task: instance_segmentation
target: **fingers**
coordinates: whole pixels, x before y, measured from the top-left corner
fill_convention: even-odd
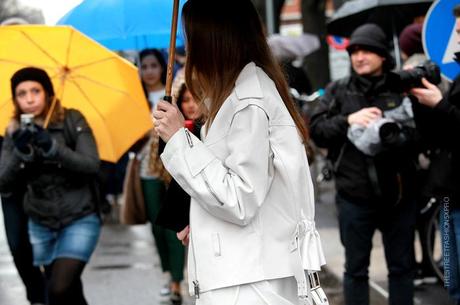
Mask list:
[[[187,246],[189,243],[189,238],[190,230],[189,226],[187,226],[181,231],[176,234],[178,239],[181,241],[184,246]]]
[[[177,107],[169,103],[164,101],[161,101],[157,103],[156,110],[154,110],[152,115],[155,119],[160,120],[163,118],[168,116],[168,113],[175,113],[178,111]]]
[[[184,229],[176,234],[178,239],[181,240],[183,240],[188,235],[190,231],[189,226],[186,226]]]
[[[410,93],[415,96],[419,98],[421,96],[425,94],[427,90],[422,88],[414,88],[410,90]]]
[[[162,100],[158,102],[157,106],[157,110],[166,111],[170,110],[171,109],[175,107],[170,103]]]
[[[182,241],[182,245],[187,246],[188,246],[189,242],[189,235],[187,235],[187,237]]]
[[[426,88],[431,89],[437,88],[436,86],[429,82],[426,78],[422,78],[422,83]]]
[[[379,108],[375,107],[369,107],[371,108],[366,108],[362,110],[369,110],[367,111],[375,115],[380,116],[382,115],[382,111]]]

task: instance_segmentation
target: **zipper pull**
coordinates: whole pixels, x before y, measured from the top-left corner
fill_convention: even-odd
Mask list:
[[[200,295],[200,291],[199,284],[198,280],[196,280],[192,282],[194,286],[194,290],[195,298],[198,299],[199,299]]]
[[[192,139],[188,130],[189,129],[185,129],[185,132],[188,144],[190,148],[193,148],[194,145]]]

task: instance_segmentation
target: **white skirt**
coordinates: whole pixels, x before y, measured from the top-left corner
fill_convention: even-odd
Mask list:
[[[200,298],[196,300],[196,305],[299,305],[300,303],[297,294],[297,284],[294,277],[280,279],[268,280],[258,282],[212,290],[200,294]]]

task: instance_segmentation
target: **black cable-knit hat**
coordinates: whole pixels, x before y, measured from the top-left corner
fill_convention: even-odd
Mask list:
[[[389,51],[389,46],[385,34],[381,28],[375,24],[369,23],[361,26],[354,30],[350,38],[349,44],[347,50],[350,55],[357,48],[361,48],[375,53],[385,58],[384,66],[386,70],[390,70],[394,65],[394,60]]]
[[[17,71],[11,78],[11,85],[12,97],[15,97],[15,90],[18,85],[22,82],[27,81],[35,81],[40,83],[49,96],[54,96],[54,91],[52,83],[47,73],[43,70],[39,68],[31,67],[27,67]]]

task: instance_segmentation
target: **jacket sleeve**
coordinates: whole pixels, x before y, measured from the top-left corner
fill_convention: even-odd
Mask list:
[[[444,98],[434,109],[439,112],[445,115],[448,120],[454,127],[456,132],[460,131],[460,108],[456,107],[453,103],[449,102],[448,100]]]
[[[169,140],[161,157],[166,168],[176,180],[203,208],[216,217],[235,224],[243,226],[249,224],[260,208],[268,192],[272,177],[272,172],[270,158],[268,118],[265,112],[257,106],[250,105],[237,112],[234,116],[227,135],[223,140],[230,154],[223,160],[218,159],[205,144],[184,128],[180,130]]]
[[[94,174],[98,172],[100,164],[100,161],[97,149],[96,142],[91,129],[83,115],[73,110],[76,114],[73,119],[73,125],[76,129],[75,149],[74,150],[61,143],[56,143],[56,152],[53,159],[60,162],[63,168],[77,173],[90,174]],[[70,116],[70,111],[65,114]]]
[[[11,191],[18,179],[23,168],[21,159],[19,157],[14,151],[14,147],[13,142],[10,136],[5,132],[5,137],[2,145],[0,159],[0,193],[7,193]]]
[[[343,142],[346,138],[347,131],[348,127],[347,116],[341,113],[340,112],[336,92],[337,83],[331,83],[326,89],[325,95],[321,98],[317,109],[311,119],[310,128],[311,136],[314,141],[319,147],[328,148],[333,144],[337,144],[339,142]]]
[[[430,108],[415,101],[413,102],[414,118],[416,123],[417,129],[429,147],[439,147],[437,146],[445,147],[449,147],[457,145],[457,141],[453,140],[451,135],[457,135],[460,131],[460,108],[450,101],[451,97],[444,97],[434,108]]]

